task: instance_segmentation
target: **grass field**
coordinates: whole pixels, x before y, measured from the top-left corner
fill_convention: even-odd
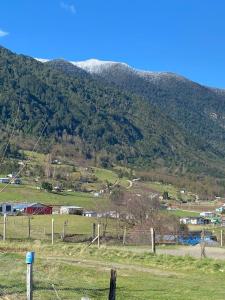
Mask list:
[[[119,178],[117,174],[117,173],[112,170],[110,170],[99,168],[94,168],[95,172],[95,175],[98,179],[99,180],[103,182],[107,181],[113,184],[115,183],[119,183],[121,185],[125,187],[127,187],[129,186],[129,182],[128,182],[127,178]]]
[[[179,209],[175,210],[167,211],[169,214],[174,215],[178,217],[190,217],[199,216],[199,212],[195,212],[186,210],[177,210]]]
[[[0,283],[0,289],[1,295],[6,297],[1,299],[25,299],[25,278],[26,274],[25,253],[29,250],[35,250],[36,256],[34,267],[34,299],[46,300],[57,299],[53,286],[56,290],[60,299],[80,299],[85,296],[98,300],[108,299],[109,273],[111,267],[117,268],[117,299],[122,300],[141,300],[145,299],[164,300],[179,300],[183,299],[192,300],[202,299],[207,300],[220,300],[224,299],[225,289],[224,285],[225,277],[225,263],[222,261],[217,261],[208,259],[202,260],[196,259],[189,257],[177,257],[161,255],[153,255],[149,253],[143,253],[139,254],[130,252],[123,248],[113,249],[107,249],[103,247],[99,250],[94,246],[85,250],[83,245],[78,245],[57,243],[54,247],[49,244],[37,242],[33,243],[5,243],[1,242],[0,245],[1,252],[0,257],[1,262]]]
[[[102,203],[102,205],[107,204],[107,199],[99,197],[94,197],[91,193],[74,192],[52,193],[47,192],[42,190],[38,190],[36,187],[27,185],[19,185],[15,186],[10,184],[5,190],[0,193],[0,202],[26,202],[31,203],[36,202],[40,202],[44,204],[55,205],[74,205],[83,207],[89,209],[95,209],[97,203]],[[4,184],[0,184],[0,188],[4,186]]]
[[[92,236],[93,223],[103,223],[104,219],[91,218],[87,217],[72,215],[35,215],[30,217],[30,225],[31,231],[30,235],[31,239],[36,240],[51,240],[52,220],[54,218],[54,224],[55,240],[60,239],[64,226],[65,234],[70,235],[83,235]],[[28,238],[28,225],[29,220],[27,216],[8,216],[7,219],[6,233],[7,239],[11,239],[20,240]],[[107,231],[114,232],[116,228],[116,221],[112,219],[108,221]],[[3,232],[3,216],[0,216],[0,236]],[[63,225],[66,221],[66,226]]]
[[[170,197],[175,198],[176,198],[177,194],[177,190],[173,185],[169,184],[164,184],[157,182],[146,182],[145,185],[150,188],[158,192],[163,193],[165,191],[167,191],[168,192]]]

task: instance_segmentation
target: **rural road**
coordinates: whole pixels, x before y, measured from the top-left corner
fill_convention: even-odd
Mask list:
[[[201,256],[201,252],[200,245],[195,245],[197,246],[184,246],[172,249],[161,249],[163,248],[157,249],[157,254],[162,254],[178,256],[184,256],[188,255],[193,257],[200,258]],[[209,258],[220,259],[225,260],[225,248],[213,247],[207,247],[207,245],[205,250],[206,252],[206,256]]]

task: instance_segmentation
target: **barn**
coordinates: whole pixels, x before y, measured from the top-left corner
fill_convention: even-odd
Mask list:
[[[25,207],[23,212],[27,214],[38,215],[43,215],[52,214],[52,207],[39,203],[32,203],[34,204],[30,204]]]

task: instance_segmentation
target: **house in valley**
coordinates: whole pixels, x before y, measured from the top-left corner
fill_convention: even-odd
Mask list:
[[[61,206],[60,209],[60,214],[66,214],[79,215],[83,215],[84,209],[84,208],[77,206]]]

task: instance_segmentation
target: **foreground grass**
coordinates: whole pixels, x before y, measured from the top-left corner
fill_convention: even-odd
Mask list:
[[[99,250],[93,246],[85,250],[84,245],[71,245],[59,243],[53,247],[49,244],[37,242],[33,243],[0,243],[0,248],[1,252],[0,257],[1,262],[0,283],[0,289],[1,293],[7,295],[8,299],[24,299],[25,295],[25,278],[26,266],[24,260],[26,250],[34,250],[36,253],[36,258],[34,266],[34,276],[35,286],[34,299],[57,299],[52,286],[53,283],[61,299],[81,299],[82,296],[87,296],[93,299],[107,299],[109,280],[109,271],[111,266],[116,266],[118,275],[117,284],[117,299],[156,299],[160,300],[171,299],[203,299],[208,300],[213,299],[217,300],[224,299],[225,289],[224,284],[225,276],[224,272],[225,268],[225,262],[206,259],[202,260],[194,259],[189,257],[155,256],[149,253],[139,254],[128,251],[122,248],[114,249],[107,249],[103,247]]]

